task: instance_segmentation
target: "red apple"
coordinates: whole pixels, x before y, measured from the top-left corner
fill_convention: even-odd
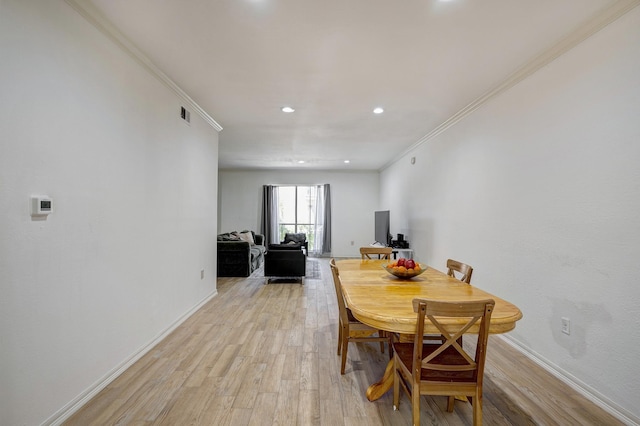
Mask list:
[[[397,262],[397,266],[405,266],[405,263],[406,259],[404,258],[399,258]]]
[[[409,259],[405,260],[404,264],[407,269],[411,269],[415,268],[415,261],[412,259]]]

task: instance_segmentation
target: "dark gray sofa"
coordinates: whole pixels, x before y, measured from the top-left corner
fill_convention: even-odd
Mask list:
[[[239,238],[240,232],[234,232],[219,234],[217,237],[217,277],[247,277],[263,264],[265,250],[264,241],[264,236],[251,231],[241,231],[244,232],[251,232],[255,244],[252,244]]]

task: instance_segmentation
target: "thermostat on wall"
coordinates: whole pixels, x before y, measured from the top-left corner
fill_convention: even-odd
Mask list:
[[[52,211],[52,201],[50,197],[46,196],[32,196],[32,200],[31,213],[32,216],[44,216],[50,214]]]

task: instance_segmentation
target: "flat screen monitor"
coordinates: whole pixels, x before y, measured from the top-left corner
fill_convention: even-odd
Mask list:
[[[391,237],[390,228],[390,213],[389,209],[384,211],[375,211],[375,242],[387,246],[390,244]]]

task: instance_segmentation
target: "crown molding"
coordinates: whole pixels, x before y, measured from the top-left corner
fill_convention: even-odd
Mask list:
[[[450,128],[492,99],[519,83],[590,37],[640,4],[640,0],[619,0],[601,11],[558,42],[532,59],[512,73],[502,82],[473,101],[457,112],[420,139],[414,144],[380,168],[379,171],[383,171],[406,156],[412,151]]]
[[[164,73],[130,40],[123,34],[109,21],[87,0],[65,0],[65,2],[75,10],[90,23],[113,41],[138,62],[147,70],[171,90],[188,105],[190,109],[194,111],[199,115],[212,127],[219,132],[224,128],[217,122],[185,92],[172,80]]]

